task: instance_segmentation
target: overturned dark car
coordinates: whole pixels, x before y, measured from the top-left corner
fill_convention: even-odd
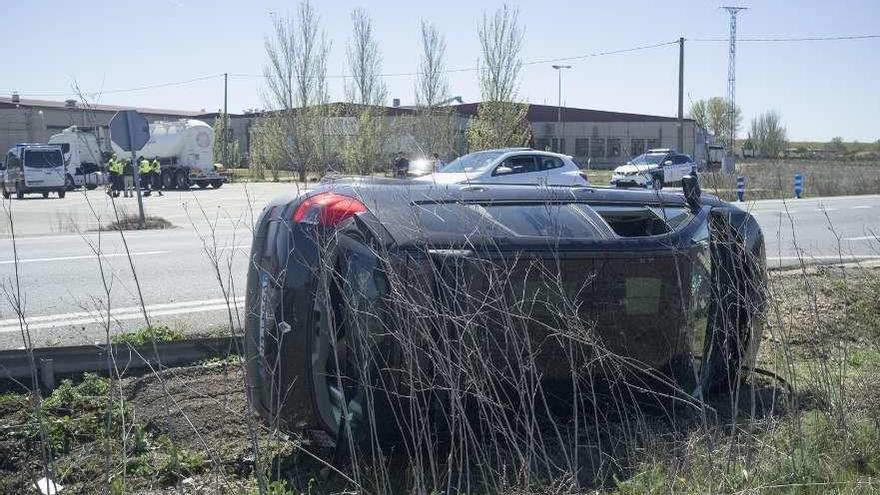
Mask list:
[[[305,194],[277,199],[264,209],[256,229],[247,288],[246,348],[249,384],[256,409],[272,424],[287,432],[304,432],[333,441],[386,435],[455,432],[474,439],[469,423],[486,420],[493,428],[530,429],[528,416],[576,419],[587,409],[619,407],[620,399],[656,390],[694,400],[720,389],[735,387],[753,366],[761,335],[766,276],[763,235],[752,216],[700,190],[694,178],[684,180],[684,193],[580,187],[460,184],[447,186],[378,179],[342,179],[322,184]]]

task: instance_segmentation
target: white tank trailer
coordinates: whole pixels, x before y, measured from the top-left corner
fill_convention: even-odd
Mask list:
[[[219,188],[226,179],[216,171],[214,164],[213,149],[214,131],[208,124],[194,119],[181,119],[176,121],[157,121],[150,124],[150,140],[136,155],[151,160],[158,158],[162,166],[161,181],[164,189],[188,189],[194,184],[202,188],[210,187]],[[130,152],[125,152],[113,142],[113,150],[119,158],[126,159],[130,156]]]

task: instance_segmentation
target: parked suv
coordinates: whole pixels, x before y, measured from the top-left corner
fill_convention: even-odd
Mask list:
[[[697,165],[689,155],[679,153],[669,149],[652,149],[647,152],[632,159],[626,164],[615,169],[610,183],[618,187],[645,187],[652,185],[660,190],[665,184],[680,183],[683,177],[696,171]]]

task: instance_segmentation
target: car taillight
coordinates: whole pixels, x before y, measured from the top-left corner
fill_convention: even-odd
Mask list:
[[[334,226],[356,214],[366,211],[366,207],[356,199],[332,192],[325,192],[310,197],[303,201],[295,211],[292,218],[295,222],[317,224],[329,226]]]

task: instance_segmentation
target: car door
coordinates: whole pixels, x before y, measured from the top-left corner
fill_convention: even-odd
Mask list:
[[[514,155],[507,158],[493,169],[489,178],[490,182],[521,184],[533,183],[537,184],[546,182],[546,178],[543,173],[538,170],[537,156],[531,155]]]
[[[671,168],[675,171],[673,173],[675,178],[673,180],[674,182],[678,182],[682,180],[684,176],[689,174],[691,170],[691,165],[689,157],[686,155],[677,154],[672,157],[673,164]]]

